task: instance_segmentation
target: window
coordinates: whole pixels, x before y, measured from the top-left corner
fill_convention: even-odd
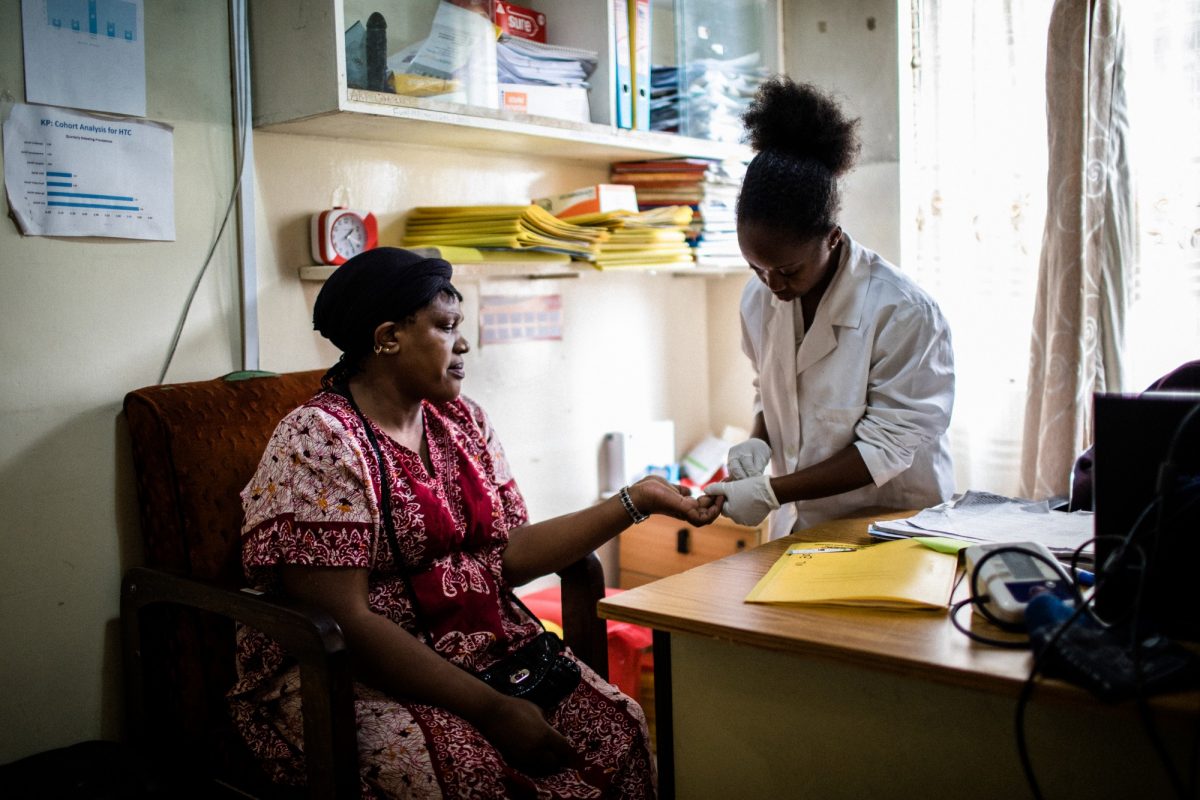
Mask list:
[[[972,488],[1017,495],[1032,320],[1046,207],[1046,152],[1045,63],[1048,25],[1054,0],[913,0],[912,126],[903,189],[912,227],[902,265],[939,301],[952,327],[956,349],[957,401],[950,435],[959,491]],[[1126,83],[1130,120],[1129,162],[1136,186],[1137,258],[1128,267],[1124,390],[1137,391],[1186,360],[1200,358],[1200,0],[1139,0],[1122,4],[1126,30]]]

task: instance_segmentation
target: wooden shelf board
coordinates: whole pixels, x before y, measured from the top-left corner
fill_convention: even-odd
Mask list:
[[[753,152],[745,145],[701,140],[664,133],[615,129],[610,126],[526,115],[349,88],[343,109],[304,118],[284,120],[256,119],[256,126],[263,131],[361,140],[494,151],[604,163],[615,161],[686,156],[722,159],[749,160]]]
[[[529,262],[492,262],[480,263],[454,264],[454,279],[467,281],[494,278],[528,278],[532,279],[575,278],[585,274],[624,273],[655,274],[659,273],[682,277],[721,277],[745,274],[745,269],[701,267],[663,267],[651,266],[598,270],[583,262],[557,263]],[[297,268],[301,280],[324,281],[336,270],[336,266],[307,265]]]

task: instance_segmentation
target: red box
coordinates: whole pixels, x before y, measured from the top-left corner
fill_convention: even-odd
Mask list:
[[[523,38],[546,44],[546,19],[545,14],[534,10],[510,3],[505,0],[494,0],[493,7],[493,22],[500,28],[502,32],[514,37]]]

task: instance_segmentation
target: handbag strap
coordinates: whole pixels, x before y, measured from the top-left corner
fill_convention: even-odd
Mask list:
[[[392,555],[397,567],[401,564],[399,545],[397,540],[391,508],[391,477],[377,439],[371,425],[355,401],[347,384],[336,387],[334,391],[345,398],[363,426],[365,435],[375,455],[380,482],[380,514]]]
[[[398,569],[401,565],[400,552],[391,509],[391,478],[379,444],[370,423],[358,406],[347,383],[334,387],[334,392],[345,398],[362,425],[366,436],[375,456],[380,479],[380,513],[393,559]],[[418,602],[416,590],[412,588],[410,582],[412,607],[420,625],[427,633],[428,638],[432,641],[432,633]],[[542,630],[546,630],[542,622],[520,599],[510,587],[506,593]]]

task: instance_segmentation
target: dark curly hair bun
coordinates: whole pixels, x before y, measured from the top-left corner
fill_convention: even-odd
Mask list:
[[[770,151],[803,159],[814,159],[822,163],[835,176],[842,176],[853,166],[861,148],[858,132],[859,119],[848,119],[832,96],[811,84],[795,82],[787,76],[776,76],[763,83],[743,117],[750,145],[759,153]]]

